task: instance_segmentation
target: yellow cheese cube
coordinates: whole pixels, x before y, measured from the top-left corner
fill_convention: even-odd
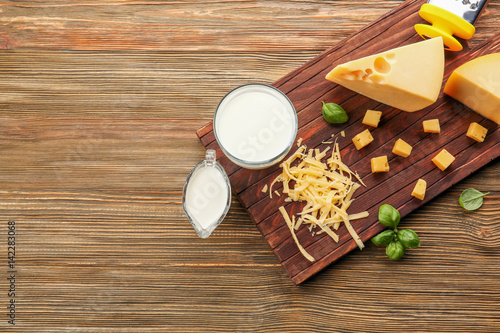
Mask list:
[[[362,122],[363,124],[374,127],[378,127],[382,114],[382,112],[380,111],[371,110],[367,110]]]
[[[425,108],[436,101],[441,89],[444,70],[444,52],[443,41],[440,36],[419,42],[413,43],[338,65],[327,74],[326,79],[380,102],[402,110],[411,112]]]
[[[409,156],[412,150],[412,146],[407,143],[403,140],[402,139],[398,139],[395,143],[392,152],[395,154],[406,158],[407,157]]]
[[[433,133],[440,133],[440,128],[439,119],[432,119],[424,121],[423,122],[423,126],[424,132]]]
[[[373,141],[374,139],[368,129],[366,129],[366,130],[356,135],[352,140],[357,150],[359,150],[367,145]]]
[[[479,142],[483,142],[487,133],[488,130],[482,126],[475,122],[474,122],[472,123],[471,123],[468,129],[466,136],[475,140]]]
[[[383,172],[388,172],[389,170],[389,166],[387,156],[383,155],[385,156],[376,157],[371,159],[371,165],[372,173]]]
[[[447,151],[448,150],[442,149],[432,160],[432,161],[439,169],[443,171],[450,166],[450,165],[455,159],[456,158]]]
[[[500,53],[498,52],[476,58],[458,67],[450,76],[444,87],[444,93],[456,99],[483,116],[500,125],[500,84],[498,84],[500,75]]]
[[[421,200],[423,200],[425,196],[426,188],[426,181],[422,179],[419,179],[417,182],[411,195]]]

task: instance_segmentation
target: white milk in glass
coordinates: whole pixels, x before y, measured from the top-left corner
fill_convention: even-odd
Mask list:
[[[207,153],[207,160],[202,162],[195,167],[188,178],[184,188],[183,205],[185,211],[191,223],[200,237],[204,238],[208,237],[211,233],[220,223],[229,209],[230,201],[230,187],[225,173],[223,169],[215,160],[215,151],[209,150]]]
[[[259,84],[249,84],[237,88],[224,97],[217,109],[214,119],[214,131],[219,145],[227,156],[235,163],[243,167],[254,169],[260,169],[275,164],[283,158],[293,144],[297,131],[297,117],[293,105],[282,92],[270,86]]]
[[[193,217],[200,225],[204,230],[212,224],[218,220],[225,210],[228,194],[227,186],[218,169],[211,167],[205,167],[198,170],[192,177],[187,187],[186,200],[186,206],[191,217]]]

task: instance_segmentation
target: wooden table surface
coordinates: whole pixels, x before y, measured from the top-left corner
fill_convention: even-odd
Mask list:
[[[494,161],[404,219],[400,225],[416,230],[423,244],[397,263],[389,260],[382,249],[368,243],[364,251],[355,251],[300,286],[294,286],[260,233],[234,197],[229,215],[208,240],[198,238],[183,212],[181,202],[182,187],[191,168],[205,156],[195,131],[211,120],[219,99],[230,89],[248,82],[271,83],[403,2],[399,0],[317,1],[41,1],[8,1],[0,4],[0,257],[0,331],[37,332],[500,332],[500,160]],[[477,31],[470,45],[476,45],[499,31],[500,2],[492,0],[476,25]],[[480,211],[466,212],[458,205],[458,195],[468,187],[491,192]],[[15,260],[8,262],[8,228],[15,229]],[[15,320],[9,323],[13,303],[15,307]]]

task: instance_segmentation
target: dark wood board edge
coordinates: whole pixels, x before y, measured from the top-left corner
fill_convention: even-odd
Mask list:
[[[474,166],[471,162],[480,156],[493,150],[491,153],[498,157],[499,152],[494,152],[500,141],[500,131],[495,131],[492,138],[485,143],[489,149],[481,149],[479,145],[474,144],[470,145],[471,140],[464,135],[455,139],[454,146],[461,151],[454,151],[457,160],[455,165],[450,166],[447,170],[443,171],[436,168],[429,170],[425,169],[422,178],[428,181],[428,187],[433,188],[434,184],[441,183],[444,179],[451,183],[450,187],[457,182],[456,175],[463,175],[463,169],[466,170],[465,176],[474,171]],[[341,245],[336,244],[328,237],[323,237],[308,245],[302,244],[308,252],[313,254],[317,257],[329,256],[338,247],[344,246],[343,242],[353,242],[344,229],[339,235],[342,241]],[[415,201],[415,208],[422,206],[422,202],[409,196],[415,183],[419,177],[415,177],[412,182],[407,183],[385,198],[378,201],[379,205],[383,203],[388,203],[395,207],[400,207],[405,203],[409,201]],[[287,234],[287,240],[289,245],[288,250],[293,247],[294,255],[282,261],[282,264],[288,272],[293,275],[298,274],[299,265],[305,269],[315,264],[304,261],[303,257],[296,249],[296,245],[291,242]],[[367,220],[353,226],[357,233],[361,233],[372,225],[377,223],[378,205],[375,205],[369,208],[370,214]],[[425,196],[429,199],[438,194],[430,192]],[[284,255],[278,253],[278,259]],[[429,160],[428,164],[433,164]],[[275,253],[278,249],[274,249]]]
[[[355,94],[343,87],[329,83],[324,77],[324,74],[317,76],[318,70],[311,70],[312,73],[306,73],[305,78],[298,76],[295,79],[302,92],[298,95],[291,95],[293,89],[288,96],[296,105],[296,98],[303,102],[307,102],[297,111],[299,118],[299,128],[306,126],[315,121],[322,120],[321,113],[317,113],[317,98],[312,101],[310,97],[304,97],[304,91],[309,93],[312,87],[315,91],[320,91],[322,95],[316,97],[320,100],[330,100],[334,95],[338,96],[342,95],[356,97],[354,100],[360,100],[360,95]],[[232,182],[233,188],[235,193],[240,193],[250,185],[254,184],[278,170],[277,166],[272,167],[258,171],[239,168],[235,168],[234,165],[228,164],[231,169],[228,173]],[[409,40],[416,42],[422,40],[413,30],[405,29],[407,32],[403,41],[399,40],[395,43],[391,43],[391,47],[406,45]],[[203,136],[202,141],[206,145],[206,141],[215,140],[207,145],[214,146],[218,146],[212,131],[209,135]],[[446,53],[446,64],[448,65],[455,62],[460,56],[453,53]],[[319,72],[325,71],[325,68],[328,68],[332,65],[329,60],[326,65],[323,61],[320,67]],[[380,51],[379,44],[371,42],[371,48],[375,47],[375,51]],[[419,21],[415,19],[416,15],[412,15],[412,24]],[[305,79],[308,85],[314,86],[305,86],[301,79]],[[366,104],[374,101],[366,98],[365,98]],[[316,86],[318,79],[321,83],[321,87]],[[341,91],[341,94],[333,94]],[[384,36],[388,34],[386,30]],[[314,79],[314,83],[310,81]],[[340,103],[343,101],[335,101]]]
[[[389,11],[384,15],[355,32],[338,43],[322,52],[299,67],[272,83],[273,86],[281,90],[286,94],[287,92],[283,85],[298,75],[305,70],[313,66],[328,55],[342,49],[347,44],[355,42],[356,38],[360,37],[366,40],[370,40],[366,36],[362,36],[365,31],[374,28],[372,27],[377,27],[377,31],[382,30],[378,27],[381,22],[392,16],[394,12],[398,12],[406,8],[409,13],[415,13],[421,4],[421,1],[415,0],[408,0]],[[210,132],[210,127],[214,128],[211,120],[209,123],[197,130],[197,134],[200,139]]]
[[[471,58],[475,55],[480,47],[483,46],[487,45],[492,42],[492,38],[483,43],[482,45],[470,52],[467,52],[467,57],[464,56],[465,53],[462,53],[462,56],[464,59],[462,62],[465,62],[465,57],[466,58],[470,59]],[[199,136],[201,140],[203,136],[205,136],[210,133],[210,128],[212,124],[210,123],[208,124],[197,131],[198,136]],[[301,282],[308,278],[307,274],[305,272],[304,274],[301,272],[293,277],[294,282],[299,281]],[[296,70],[287,75],[288,76],[292,77],[295,75],[291,74],[295,72],[298,70],[302,69],[304,66],[314,64],[316,58],[314,58],[314,59],[307,63],[305,65],[300,67]],[[328,52],[328,50],[324,52],[323,52],[320,56]],[[233,172],[237,171],[240,168],[236,168]],[[296,278],[296,276],[299,276],[300,274],[301,278]],[[315,272],[308,276],[311,276],[317,272]],[[277,81],[278,82],[283,79],[283,78]],[[318,271],[322,269],[321,267]],[[496,158],[495,156],[493,159]],[[328,265],[327,263],[325,266]],[[351,243],[354,244],[354,242]],[[410,2],[412,1],[407,1]]]
[[[434,111],[433,116],[435,116],[435,110],[437,109],[441,109],[448,110],[448,114],[447,117],[452,120],[457,116],[453,116],[455,111],[459,111],[457,110],[453,110],[454,108],[449,108],[449,103],[453,101],[452,99],[447,96],[445,98],[441,98],[440,100],[442,104],[436,104],[435,109],[431,110],[430,112]],[[250,215],[254,215],[256,211],[258,215],[264,213],[265,215],[265,211],[269,211],[270,210],[266,207],[267,203],[265,200],[262,202],[260,202],[258,206],[254,206],[250,205],[251,206],[244,206],[248,209],[255,211],[253,214],[250,210],[249,213]],[[474,116],[475,117],[474,121],[478,121],[483,118],[474,112],[469,110],[465,110],[465,111],[459,113],[461,114]],[[261,231],[265,237],[268,237],[269,232],[270,231],[265,228],[261,228]],[[464,131],[464,127],[457,133],[455,133],[455,137],[461,136],[463,131]],[[283,204],[283,198],[277,198],[273,200],[278,200],[278,206],[282,204]],[[465,121],[469,118],[459,119],[458,118],[454,120],[455,124],[458,121]],[[418,134],[419,124],[412,124],[415,125],[411,127],[416,127],[417,132],[414,133]],[[258,222],[258,224],[263,223],[261,218],[260,218],[253,216],[258,220],[262,222]],[[377,152],[383,155],[388,152],[386,151],[382,151],[384,152]],[[287,232],[286,228],[284,228],[284,224],[281,229],[284,229],[285,234]],[[263,220],[271,218],[271,215],[269,215]],[[458,63],[463,63],[467,59],[461,59],[463,60]],[[277,216],[278,220],[279,218],[279,214],[275,213],[273,214]],[[365,172],[362,176],[363,178],[363,175],[369,175],[369,173]],[[360,194],[360,195],[364,194],[362,193],[364,189],[364,188],[362,188]],[[439,136],[440,140],[446,137]],[[441,124],[443,125],[446,127],[446,122]],[[447,145],[447,140],[445,143],[443,140],[443,144]],[[405,126],[405,134],[407,134],[406,132],[407,128]],[[357,193],[357,200],[359,200],[359,196]],[[353,167],[352,163],[347,164]],[[242,202],[246,202],[248,200],[242,200]],[[366,169],[366,164],[363,169],[363,170]],[[490,130],[490,134],[492,130],[492,128],[491,127]],[[355,168],[355,170],[359,170],[359,168]],[[412,142],[407,140],[407,139],[408,138],[405,138],[408,142]],[[288,202],[287,206],[291,205]],[[415,115],[418,113],[415,113],[411,115]],[[457,67],[453,66],[453,69]],[[449,129],[453,131],[453,128]],[[305,231],[301,232],[305,234]],[[272,239],[268,239],[269,242]],[[271,247],[274,248],[273,244]],[[450,137],[450,139],[454,139],[452,138]],[[451,69],[450,71],[447,72],[451,72]],[[449,137],[448,135],[446,138]],[[384,150],[387,150],[387,146],[386,149]],[[491,124],[493,124],[492,121]],[[445,132],[448,133],[448,131]],[[490,127],[492,126],[487,126]],[[412,145],[414,144],[413,142]],[[432,167],[434,166],[429,166]]]
[[[437,196],[477,170],[483,167],[500,156],[500,143],[497,142],[495,146],[491,149],[481,154],[472,161],[462,168],[458,168],[453,171],[431,186],[427,189],[426,196],[423,201],[409,199],[406,203],[398,207],[402,218],[409,214],[409,213],[433,199]],[[332,252],[319,260],[315,264],[295,275],[290,277],[295,284],[300,284],[346,254],[358,248],[354,242],[347,242],[345,246],[339,247],[339,253]],[[359,234],[360,238],[364,241],[368,240],[386,227],[379,223],[375,223]]]

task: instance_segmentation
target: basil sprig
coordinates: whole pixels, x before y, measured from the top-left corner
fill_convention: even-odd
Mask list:
[[[386,248],[386,253],[389,258],[393,260],[398,260],[404,256],[405,252],[405,248],[404,246],[401,242],[397,241],[392,241],[394,242],[389,243]]]
[[[399,211],[390,205],[389,204],[385,204],[379,207],[379,219],[380,223],[388,227],[392,228],[396,228],[400,221],[401,217]]]
[[[397,230],[401,217],[399,211],[390,205],[384,204],[379,209],[379,215],[378,215],[380,223],[392,229],[383,231],[371,239],[374,244],[378,246],[381,245],[386,245],[386,253],[389,258],[393,260],[397,260],[404,256],[407,248],[416,248],[420,246],[420,241],[418,236],[412,229],[405,229]]]
[[[392,230],[386,230],[384,231],[383,231],[371,239],[374,244],[378,246],[383,245],[387,245],[392,242],[396,235],[396,233]]]
[[[346,112],[340,105],[333,103],[325,103],[323,100],[322,113],[324,118],[327,122],[337,124],[346,123],[349,119],[349,118]]]
[[[464,190],[460,196],[459,198],[459,202],[461,206],[465,209],[470,211],[479,209],[482,205],[484,196],[488,195],[491,192],[483,193],[473,188],[469,188],[465,190]]]

